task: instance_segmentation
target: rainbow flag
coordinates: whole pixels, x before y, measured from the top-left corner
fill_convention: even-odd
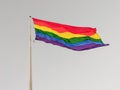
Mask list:
[[[75,50],[79,51],[84,50],[95,48],[103,46],[107,46],[109,44],[104,44],[99,36],[96,32],[96,28],[86,27],[82,27],[74,26],[63,24],[52,22],[44,20],[36,19],[37,18],[32,18],[34,25],[36,37],[35,39],[38,40],[43,41],[47,43],[52,43],[52,44],[64,47]]]

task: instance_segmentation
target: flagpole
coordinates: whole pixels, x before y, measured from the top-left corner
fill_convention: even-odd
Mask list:
[[[32,35],[31,28],[31,18],[33,17],[29,16],[30,20],[30,25],[29,38],[29,48],[30,52],[29,53],[30,57],[29,60],[30,58],[29,65],[29,90],[33,90],[32,87],[32,38],[31,33]]]

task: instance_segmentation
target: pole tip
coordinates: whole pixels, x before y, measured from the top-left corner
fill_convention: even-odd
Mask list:
[[[31,18],[32,18],[32,16],[28,16]]]

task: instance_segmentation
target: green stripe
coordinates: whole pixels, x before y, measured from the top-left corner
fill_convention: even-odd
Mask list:
[[[53,37],[51,38],[56,38],[64,40],[65,42],[75,44],[73,43],[81,42],[85,40],[90,40],[96,42],[102,42],[102,40],[100,39],[94,39],[90,37],[87,36],[83,37],[76,37],[68,39],[61,37],[60,37],[57,35],[53,33],[45,31],[43,31],[39,29],[35,28],[35,32],[38,32],[44,34],[48,34],[46,35]]]

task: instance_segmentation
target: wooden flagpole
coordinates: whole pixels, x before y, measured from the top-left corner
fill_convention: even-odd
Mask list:
[[[29,39],[29,43],[30,47],[29,45],[30,53],[29,52],[30,56],[29,67],[29,90],[33,90],[32,87],[32,37],[31,33],[32,35],[31,28],[31,18],[33,17],[29,16],[30,18],[30,26]]]

